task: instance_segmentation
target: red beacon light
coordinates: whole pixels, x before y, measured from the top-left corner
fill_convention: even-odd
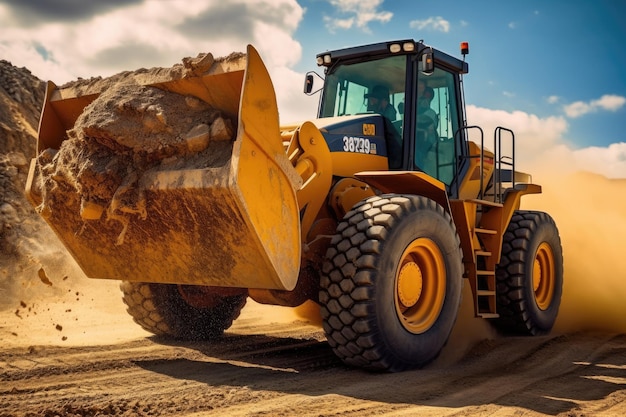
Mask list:
[[[460,44],[461,54],[464,56],[468,54],[469,52],[469,43],[467,42],[461,42]]]

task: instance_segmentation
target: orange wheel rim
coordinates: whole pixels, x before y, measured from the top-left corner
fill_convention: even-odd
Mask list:
[[[553,253],[551,247],[544,241],[539,247],[536,254],[534,262],[532,280],[535,299],[538,307],[542,310],[547,310],[551,303],[554,295],[555,285],[555,265]]]
[[[438,318],[444,303],[446,292],[446,270],[444,258],[438,246],[431,240],[427,238],[420,238],[413,241],[402,254],[395,280],[395,306],[397,315],[405,329],[415,334],[420,334],[431,328]]]

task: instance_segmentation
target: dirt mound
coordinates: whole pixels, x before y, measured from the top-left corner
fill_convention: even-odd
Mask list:
[[[34,76],[25,68],[17,68],[7,61],[0,59],[0,255],[0,265],[16,257],[18,236],[34,232],[28,221],[34,217],[34,212],[23,196],[23,190],[27,175],[30,159],[35,156],[36,134],[40,111],[45,91],[45,83]]]
[[[66,210],[79,211],[83,220],[99,219],[106,210],[108,218],[115,219],[128,215],[146,216],[146,201],[143,195],[142,176],[146,172],[182,164],[186,167],[200,167],[210,163],[220,152],[213,152],[222,145],[209,146],[211,142],[229,141],[234,135],[233,123],[198,99],[131,83],[121,82],[108,89],[86,108],[58,151],[50,149],[42,153],[39,158],[42,165],[43,203],[41,210],[45,213],[55,212],[55,219],[72,218]]]
[[[32,75],[28,69],[15,67],[8,61],[0,60],[0,154],[16,153],[21,154],[28,158],[34,156],[36,140],[36,134],[41,108],[45,92],[45,83]]]
[[[26,199],[23,192],[31,159],[35,157],[37,126],[45,92],[45,83],[32,75],[28,69],[15,67],[3,59],[0,63],[0,295],[0,309],[21,307],[25,300],[29,300],[30,286],[39,282],[38,270],[42,270],[42,262],[46,263],[59,255],[63,250],[60,244]]]
[[[20,233],[20,226],[26,218],[33,216],[33,211],[24,199],[22,190],[26,181],[30,159],[35,156],[36,132],[41,106],[45,91],[45,86],[43,82],[31,74],[27,69],[15,67],[9,62],[0,59],[0,252],[4,254],[15,253],[16,238]]]
[[[38,156],[41,168],[40,183],[42,203],[37,209],[46,217],[53,216],[55,224],[101,219],[106,214],[106,220],[119,221],[124,227],[118,236],[119,244],[123,239],[129,215],[145,219],[148,213],[144,191],[147,186],[141,181],[145,174],[160,170],[201,168],[223,164],[230,154],[235,131],[235,122],[196,97],[169,92],[146,84],[153,81],[174,80],[200,74],[211,68],[215,61],[211,55],[204,54],[192,59],[185,59],[182,64],[168,69],[158,68],[121,73],[106,79],[97,78],[90,81],[80,80],[73,84],[64,86],[64,95],[78,95],[99,93],[98,97],[85,108],[59,149],[47,149]],[[218,60],[240,59],[240,54]]]
[[[9,62],[0,59],[0,267],[14,262],[18,256],[18,242],[21,235],[34,233],[42,223],[36,219],[34,212],[23,196],[23,190],[27,175],[30,159],[35,156],[36,132],[41,105],[45,91],[45,84],[26,69],[15,67]]]

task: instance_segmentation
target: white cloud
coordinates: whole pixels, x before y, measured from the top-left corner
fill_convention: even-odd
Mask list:
[[[304,75],[289,69],[301,59],[302,47],[292,36],[303,18],[304,10],[295,0],[242,0],[230,1],[210,0],[201,2],[184,0],[124,0],[124,8],[99,5],[93,13],[82,13],[74,19],[68,19],[48,7],[39,7],[36,2],[14,2],[15,8],[0,3],[0,56],[18,66],[27,68],[39,78],[61,84],[81,77],[108,76],[121,71],[154,66],[170,67],[186,56],[195,56],[201,52],[210,52],[217,56],[223,56],[235,51],[245,51],[246,44],[251,43],[258,49],[274,81],[281,114],[293,119],[298,108],[310,118],[314,117],[315,105],[311,105],[311,99],[302,93]],[[28,17],[23,17],[26,6],[30,7]],[[22,21],[16,17],[22,12]]]
[[[409,25],[411,29],[423,30],[427,30],[440,31],[446,33],[450,31],[450,25],[449,21],[445,20],[440,16],[435,17],[430,17],[426,19],[422,20],[415,20],[411,21]]]
[[[0,8],[0,52],[5,59],[15,61],[16,65],[25,66],[41,78],[64,82],[78,77],[105,76],[124,70],[134,69],[138,66],[171,66],[185,56],[194,56],[200,52],[211,52],[217,56],[244,50],[247,43],[257,45],[269,58],[271,65],[293,65],[301,58],[301,48],[292,36],[302,18],[304,11],[295,0],[245,0],[222,2],[215,0],[203,2],[147,0],[121,8],[108,10],[81,20],[61,22],[51,19],[40,19],[34,24],[27,27],[14,20],[8,7]]]
[[[626,142],[611,143],[608,147],[589,147],[573,151],[574,158],[578,166],[585,167],[588,171],[600,173],[610,178],[626,178]]]
[[[626,104],[626,97],[606,94],[598,99],[587,102],[581,101],[577,101],[564,106],[563,109],[566,115],[571,118],[576,118],[592,112],[600,110],[610,111],[614,112],[618,110]]]
[[[309,97],[303,93],[304,79],[304,74],[299,73],[286,67],[274,67],[268,69],[277,94],[280,123],[286,124],[315,119],[320,94],[315,94]]]
[[[479,107],[472,105],[467,105],[467,112],[468,122],[471,126],[475,124],[481,126],[490,140],[494,130],[498,126],[503,126],[513,130],[516,135],[516,143],[524,148],[534,152],[543,148],[547,145],[554,145],[562,138],[568,128],[566,120],[562,117],[553,116],[544,118],[531,114],[520,111],[509,112],[502,110],[495,110]]]
[[[561,175],[581,171],[587,171],[603,175],[609,178],[626,178],[626,142],[613,143],[607,147],[589,147],[578,149],[574,148],[566,139],[568,127],[565,117],[559,116],[541,117],[520,111],[509,112],[501,110],[495,110],[468,105],[467,110],[468,124],[482,126],[485,137],[485,144],[487,148],[493,149],[493,131],[498,126],[503,126],[511,129],[515,132],[516,156],[517,169],[531,173],[548,172],[554,172],[555,167]],[[476,136],[469,135],[476,141]]]
[[[555,95],[551,95],[553,96],[549,96],[546,100],[549,104],[556,104],[560,99],[561,98]]]
[[[563,108],[567,116],[571,118],[576,118],[593,111],[592,107],[590,104],[580,101],[578,101],[564,106]]]
[[[255,46],[259,51],[267,66],[288,67],[297,64],[301,57],[302,53],[302,47],[291,35],[280,28],[262,22],[258,22],[254,31]]]
[[[347,30],[352,28],[355,22],[355,18],[353,17],[342,19],[336,18],[332,18],[328,16],[324,16],[324,22],[326,23],[326,27],[333,33],[335,32],[335,29]]]
[[[324,20],[329,31],[333,32],[337,29],[345,30],[350,29],[354,26],[366,32],[371,32],[368,25],[372,22],[388,23],[393,16],[393,13],[379,9],[384,0],[328,0],[330,4],[334,7],[339,14],[344,15],[344,17],[335,17],[325,16]]]
[[[592,107],[599,108],[610,111],[616,111],[623,106],[626,102],[626,98],[621,96],[613,95],[603,95],[600,99],[594,100],[591,103]]]
[[[509,28],[511,29],[515,29],[517,26],[516,22],[510,22],[508,25]]]

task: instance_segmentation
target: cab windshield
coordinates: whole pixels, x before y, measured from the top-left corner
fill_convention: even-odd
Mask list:
[[[405,95],[406,55],[397,55],[376,60],[338,65],[332,73],[326,75],[324,96],[322,106],[320,110],[320,117],[329,117],[373,113],[379,113],[385,115],[392,122],[401,121],[403,113]],[[388,104],[380,105],[384,101]]]

